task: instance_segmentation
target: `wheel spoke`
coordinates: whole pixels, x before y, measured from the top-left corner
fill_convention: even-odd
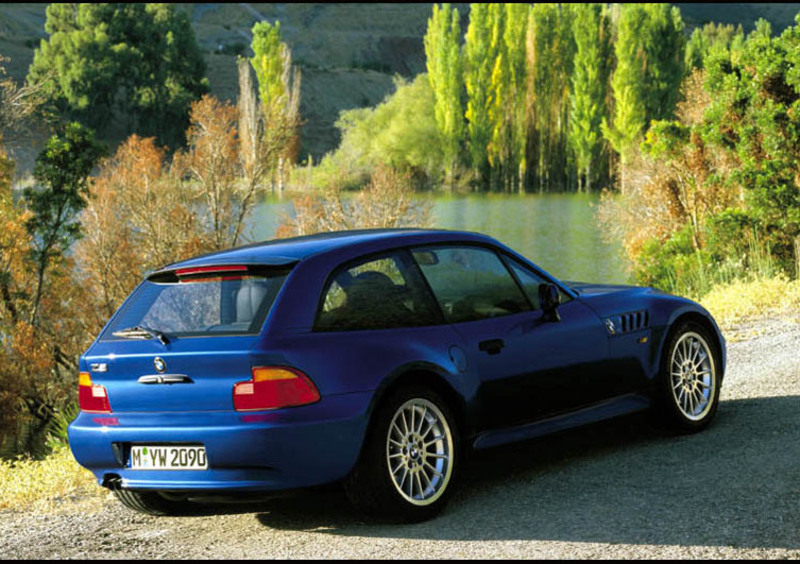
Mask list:
[[[703,392],[698,387],[695,391],[698,399],[697,404],[698,407],[705,407],[705,403],[707,399]]]
[[[433,483],[429,477],[427,472],[425,470],[423,466],[420,470],[420,474],[424,477],[428,485],[428,487],[433,488]]]
[[[701,346],[699,342],[700,341],[692,340],[691,344],[691,348],[693,352],[691,360],[692,364],[696,364],[698,362],[697,359],[701,351]]]
[[[444,437],[440,435],[436,435],[431,441],[423,443],[426,448],[430,445],[434,444],[444,439]]]
[[[405,412],[404,410],[402,413],[401,411],[401,416],[404,430],[402,436],[404,436],[408,435],[409,431],[408,423],[406,419]]]
[[[708,359],[708,355],[707,354],[699,344],[698,345],[698,358],[695,364],[696,369],[697,368],[701,367],[704,362]]]
[[[422,499],[424,499],[424,490],[419,476],[419,472],[414,475],[419,490],[419,494]]]
[[[443,474],[436,469],[436,468],[426,461],[426,462],[423,463],[423,465],[428,467],[432,473],[438,477],[442,478]]]
[[[404,469],[404,472],[400,480],[399,485],[401,489],[402,489],[405,482],[409,473],[408,469],[404,466],[400,466]]]
[[[429,426],[427,430],[426,430],[424,434],[421,434],[421,439],[424,440],[428,435],[436,426],[437,421],[434,418],[434,421],[430,422],[429,421]]]
[[[422,429],[423,426],[426,421],[425,417],[427,413],[427,407],[423,406],[423,410],[422,413],[418,427],[415,431],[417,434],[421,433]]]

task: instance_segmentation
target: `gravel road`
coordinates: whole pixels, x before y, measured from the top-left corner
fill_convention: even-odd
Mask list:
[[[109,498],[98,510],[64,509],[55,514],[0,512],[0,558],[447,558],[800,558],[800,319],[755,321],[737,329],[746,339],[729,344],[728,370],[717,420],[703,433],[685,437],[665,436],[652,432],[639,415],[480,454],[465,471],[457,494],[439,519],[411,526],[379,525],[368,523],[352,510],[338,487],[244,505],[216,505],[207,513],[181,518],[153,518],[133,513]]]

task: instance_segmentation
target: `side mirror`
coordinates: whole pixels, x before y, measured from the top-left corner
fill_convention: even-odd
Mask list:
[[[560,304],[560,294],[558,288],[552,284],[539,284],[539,299],[543,314],[542,320],[547,321],[561,321],[561,318],[557,310],[557,309]]]

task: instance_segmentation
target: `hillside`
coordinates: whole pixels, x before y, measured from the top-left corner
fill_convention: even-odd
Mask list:
[[[198,40],[205,55],[212,92],[222,98],[235,98],[237,89],[235,52],[248,52],[252,24],[262,19],[281,21],[284,38],[293,50],[295,62],[303,68],[302,104],[301,110],[306,122],[303,132],[303,158],[310,154],[316,160],[338,143],[338,134],[333,124],[341,110],[376,104],[392,89],[392,75],[412,76],[424,71],[424,52],[422,40],[431,10],[431,3],[388,4],[198,3],[180,4],[191,15]],[[9,75],[22,80],[33,57],[33,50],[44,36],[45,3],[9,3],[0,5],[0,55],[10,57]],[[800,4],[776,4],[743,3],[733,4],[697,3],[678,3],[689,29],[710,21],[741,24],[750,30],[755,20],[762,17],[770,21],[778,32],[794,22],[794,17],[800,10]],[[466,25],[467,4],[456,4]]]

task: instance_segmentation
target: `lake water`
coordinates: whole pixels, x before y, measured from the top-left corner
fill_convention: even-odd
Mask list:
[[[571,194],[527,195],[477,194],[473,195],[438,195],[434,197],[433,227],[481,232],[493,237],[522,254],[556,277],[565,280],[617,283],[629,282],[622,250],[620,243],[605,241],[595,218],[598,197]],[[268,199],[260,203],[253,214],[251,237],[255,241],[273,238],[282,214],[294,214],[292,203],[288,198],[283,200]]]

